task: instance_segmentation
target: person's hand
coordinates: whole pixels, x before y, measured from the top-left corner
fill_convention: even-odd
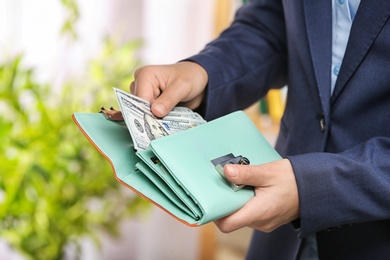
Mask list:
[[[130,86],[130,92],[135,95],[148,101],[152,104],[151,109],[152,113],[158,117],[163,117],[166,115],[178,104],[194,109],[200,105],[203,99],[205,90],[208,80],[208,75],[204,68],[193,62],[180,62],[175,64],[169,65],[146,66],[136,70],[134,75],[135,79]]]
[[[218,228],[225,233],[233,231],[246,226],[266,232],[270,232],[282,225],[291,222],[299,217],[299,203],[297,186],[294,173],[289,159],[284,159],[261,165],[239,165],[229,164],[225,165],[224,170],[225,176],[231,181],[237,184],[242,184],[254,186],[256,195],[250,200],[238,211],[224,218],[214,221]]]

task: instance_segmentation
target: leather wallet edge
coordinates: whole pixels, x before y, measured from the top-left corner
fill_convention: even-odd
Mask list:
[[[115,167],[112,161],[95,143],[84,130],[82,126],[79,123],[77,119],[74,114],[72,114],[72,118],[74,122],[78,128],[87,139],[95,148],[110,164],[114,174],[114,176],[119,183],[127,188],[128,188],[154,205],[158,207],[178,221],[190,227],[199,227],[198,223],[190,223],[183,220],[178,217],[172,213],[170,212],[161,205],[151,199],[121,180],[122,179],[119,179],[116,172]]]

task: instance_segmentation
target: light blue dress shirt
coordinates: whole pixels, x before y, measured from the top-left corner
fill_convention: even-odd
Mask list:
[[[332,54],[331,77],[331,92],[332,94],[339,73],[345,51],[349,37],[351,26],[361,0],[332,0]]]

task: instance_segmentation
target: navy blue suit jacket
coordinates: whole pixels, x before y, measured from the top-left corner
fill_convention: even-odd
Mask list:
[[[255,0],[242,7],[238,12],[233,23],[219,38],[207,45],[203,51],[189,59],[200,64],[208,71],[209,79],[205,104],[205,118],[212,119],[238,109],[243,109],[265,95],[270,88],[279,88],[288,84],[287,102],[276,147],[281,155],[290,159],[296,176],[300,205],[300,226],[294,229],[290,223],[268,234],[255,232],[248,256],[260,259],[296,259],[301,238],[316,234],[320,259],[390,259],[390,20],[390,0],[362,0],[352,25],[349,41],[333,95],[330,94],[331,68],[331,0]]]

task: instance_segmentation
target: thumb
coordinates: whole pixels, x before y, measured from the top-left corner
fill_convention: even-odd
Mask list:
[[[224,173],[228,180],[238,185],[260,186],[262,185],[262,182],[260,177],[259,172],[258,166],[248,165],[244,165],[228,164],[224,166]]]

